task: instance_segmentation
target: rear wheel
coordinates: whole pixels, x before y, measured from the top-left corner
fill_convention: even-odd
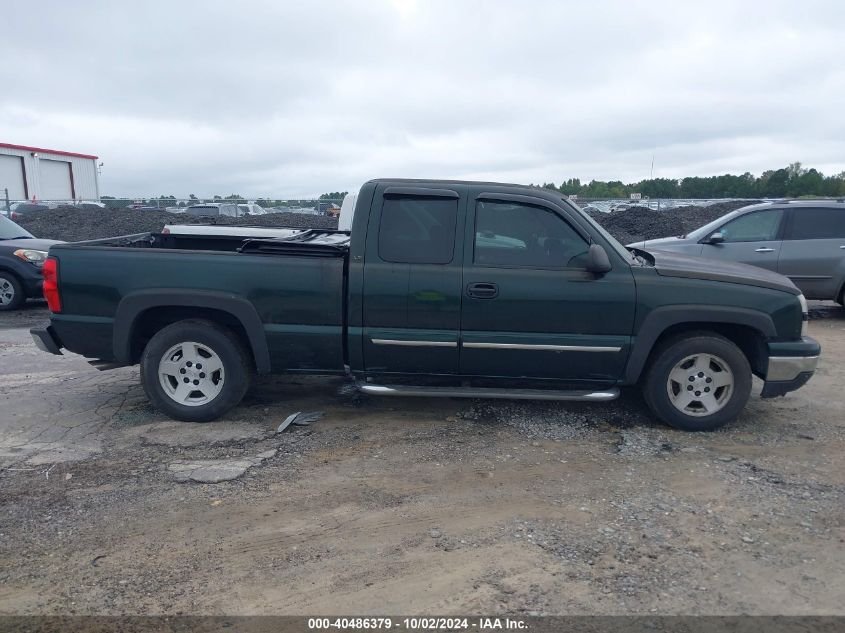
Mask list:
[[[26,299],[22,284],[14,274],[0,270],[0,311],[9,311],[18,309]]]
[[[248,389],[252,372],[249,354],[232,331],[209,321],[192,319],[177,322],[164,328],[154,335],[145,348],[141,360],[141,382],[148,397],[156,408],[172,418],[185,421],[204,422],[213,420],[223,415],[239,403]]]
[[[643,385],[645,399],[655,415],[671,426],[688,431],[706,431],[715,429],[735,419],[747,403],[751,387],[751,369],[746,357],[734,343],[719,335],[707,333],[693,333],[666,342],[656,352]]]

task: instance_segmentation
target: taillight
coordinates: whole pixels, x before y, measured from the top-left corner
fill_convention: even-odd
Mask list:
[[[43,265],[42,272],[44,278],[43,285],[43,294],[47,302],[49,310],[54,313],[60,313],[62,310],[58,284],[58,261],[52,257],[48,257]]]

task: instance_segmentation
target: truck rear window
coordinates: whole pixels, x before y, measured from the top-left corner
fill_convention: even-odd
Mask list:
[[[458,203],[458,199],[434,197],[387,197],[384,201],[379,232],[379,256],[383,261],[395,263],[415,263],[446,264],[453,260]]]

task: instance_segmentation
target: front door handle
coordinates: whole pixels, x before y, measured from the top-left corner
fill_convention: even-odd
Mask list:
[[[484,299],[493,299],[497,297],[499,290],[497,284],[490,282],[479,282],[477,283],[472,283],[467,286],[467,295],[473,298]]]
[[[755,249],[755,252],[761,253],[765,253],[774,252],[774,248],[763,247],[761,248]]]

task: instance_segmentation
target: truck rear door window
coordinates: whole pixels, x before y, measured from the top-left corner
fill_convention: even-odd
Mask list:
[[[583,268],[589,247],[588,243],[562,218],[550,210],[535,206],[515,203],[479,201],[476,208],[474,263],[489,266],[548,268]]]
[[[379,232],[379,256],[383,261],[395,263],[416,263],[447,264],[453,260],[458,206],[458,200],[453,198],[389,196],[385,198],[383,207]]]
[[[785,239],[792,240],[834,239],[845,238],[845,207],[841,209],[835,208],[797,208],[793,210],[791,223]]]

